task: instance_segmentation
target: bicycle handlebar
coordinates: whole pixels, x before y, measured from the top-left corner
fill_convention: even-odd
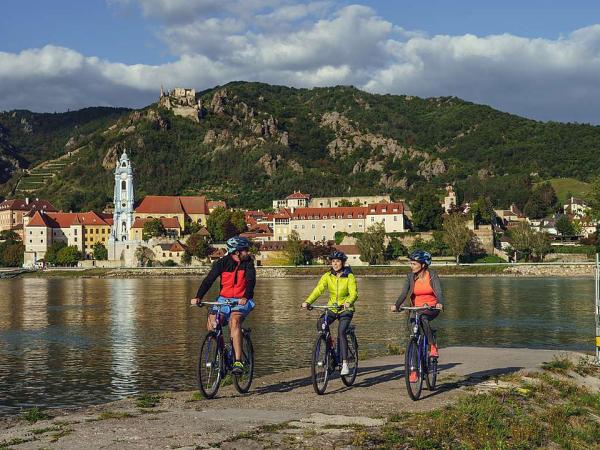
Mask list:
[[[346,309],[342,304],[342,306],[337,308],[333,306],[323,305],[308,305],[306,309],[310,311],[310,310],[315,309]]]
[[[194,306],[201,307],[205,305],[226,306],[234,306],[238,305],[238,301],[234,301],[226,300],[228,301],[220,302],[205,302],[207,301],[200,302],[195,305],[191,305],[192,307]]]
[[[423,311],[427,310],[431,311],[432,310],[436,310],[436,308],[431,307],[427,306],[423,307],[407,307],[401,306],[400,308],[401,310],[418,311]]]

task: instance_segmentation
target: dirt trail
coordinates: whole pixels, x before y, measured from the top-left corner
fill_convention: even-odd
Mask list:
[[[299,369],[256,379],[249,395],[240,395],[230,386],[224,387],[214,400],[200,400],[191,392],[163,393],[157,405],[151,408],[139,408],[134,398],[72,412],[31,424],[21,420],[6,420],[0,423],[0,446],[22,449],[56,448],[67,449],[96,448],[116,449],[175,448],[263,448],[254,441],[239,441],[234,445],[227,441],[240,434],[250,432],[258,427],[276,427],[288,422],[292,424],[290,432],[322,427],[333,429],[344,424],[358,424],[364,426],[377,426],[390,414],[434,409],[454,400],[472,385],[482,388],[494,384],[493,376],[538,368],[542,362],[551,360],[554,355],[565,352],[545,350],[468,347],[452,347],[440,350],[440,388],[432,393],[425,391],[422,400],[413,403],[408,397],[404,386],[402,356],[387,356],[362,362],[355,386],[346,389],[337,377],[330,381],[326,395],[318,396],[314,393],[307,369]]]

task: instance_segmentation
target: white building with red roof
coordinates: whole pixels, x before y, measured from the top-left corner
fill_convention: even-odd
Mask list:
[[[150,195],[145,197],[139,205],[135,208],[134,217],[143,219],[150,218],[155,218],[159,219],[166,218],[173,218],[178,219],[181,229],[185,228],[186,223],[194,222],[205,225],[209,214],[209,210],[208,203],[205,196],[162,196]]]
[[[9,230],[17,232],[23,238],[23,229],[24,217],[33,215],[34,211],[56,212],[56,209],[49,201],[36,199],[32,200],[26,198],[24,199],[7,199],[0,203],[0,231],[5,231]]]
[[[31,217],[26,217],[24,227],[25,265],[33,265],[44,258],[46,252],[54,243],[62,242],[69,246],[75,246],[82,254],[90,256],[93,252],[93,245],[98,242],[107,247],[111,231],[112,219],[91,211],[82,213],[46,212],[35,211]]]
[[[301,240],[307,240],[313,242],[335,240],[335,232],[354,233],[362,233],[370,226],[376,223],[384,223],[386,233],[406,231],[405,224],[404,205],[401,201],[396,203],[387,203],[371,204],[365,207],[359,206],[324,208],[298,208],[292,211],[284,210],[275,215],[273,223],[273,240],[278,241],[285,241],[292,231],[297,232]]]

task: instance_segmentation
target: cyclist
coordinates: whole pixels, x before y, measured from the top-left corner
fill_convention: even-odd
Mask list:
[[[436,344],[434,342],[433,336],[429,322],[437,317],[443,308],[443,294],[439,277],[437,273],[429,268],[431,264],[432,260],[431,254],[422,250],[415,250],[408,257],[411,271],[407,276],[407,280],[395,304],[390,307],[392,311],[397,312],[408,296],[410,297],[412,305],[418,307],[428,306],[436,309],[423,311],[421,318],[421,323],[425,334],[430,345],[430,356],[435,358],[439,356]],[[415,383],[417,376],[417,372],[410,372],[410,381]]]
[[[242,360],[242,338],[241,323],[255,306],[253,299],[256,276],[254,264],[249,252],[250,241],[243,237],[236,236],[227,240],[227,254],[215,262],[198,289],[195,297],[189,302],[193,305],[198,305],[206,294],[216,279],[220,276],[220,292],[217,301],[221,303],[228,301],[234,301],[238,304],[229,308],[225,307],[221,309],[225,325],[229,322],[230,331],[234,349],[235,357],[232,373],[239,374],[243,373],[244,367]],[[213,330],[216,326],[216,308],[213,307],[209,312],[207,323],[207,330]]]
[[[354,305],[358,296],[356,279],[352,271],[350,266],[346,266],[347,257],[343,252],[337,251],[333,251],[328,258],[331,263],[331,270],[323,275],[315,288],[302,305],[302,308],[308,308],[327,288],[330,295],[328,306],[330,307],[319,319],[317,325],[317,331],[321,330],[325,315],[327,315],[329,323],[339,319],[338,332],[339,344],[342,361],[341,375],[348,375],[350,372],[347,361],[348,351],[348,347],[346,334],[354,313]]]

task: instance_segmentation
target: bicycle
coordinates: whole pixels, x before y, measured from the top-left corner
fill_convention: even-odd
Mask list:
[[[224,316],[221,310],[225,307],[237,306],[237,302],[226,301],[222,303],[218,302],[201,302],[196,306],[201,307],[205,305],[215,306],[217,310],[215,315],[216,327],[206,334],[201,345],[197,369],[197,380],[199,389],[205,398],[210,399],[216,395],[223,379],[232,369],[235,358],[231,338],[229,343],[225,344],[223,328]],[[233,383],[237,391],[243,394],[249,392],[254,373],[254,351],[250,335],[252,330],[242,327],[242,360],[244,367],[242,374],[233,374]]]
[[[423,380],[425,379],[428,390],[433,391],[436,387],[438,368],[438,357],[429,357],[429,344],[426,336],[423,332],[420,317],[423,311],[435,309],[428,307],[401,307],[402,310],[415,311],[414,323],[411,319],[411,335],[407,345],[405,356],[405,378],[407,390],[411,399],[415,401],[420,398],[423,386]],[[417,372],[417,380],[413,382],[410,381],[410,374],[413,370]],[[431,330],[433,335],[435,345],[435,330]]]
[[[314,390],[318,395],[324,395],[331,374],[336,370],[340,370],[342,362],[339,350],[340,337],[338,335],[337,344],[334,346],[329,326],[329,317],[325,313],[322,327],[316,341],[312,356],[311,375]],[[353,385],[357,375],[359,358],[358,351],[358,344],[355,332],[355,325],[350,325],[347,330],[348,356],[347,362],[350,367],[350,374],[341,376],[342,381],[344,385],[349,387]],[[317,306],[308,305],[307,310],[317,309],[330,310],[332,307],[315,305]]]

